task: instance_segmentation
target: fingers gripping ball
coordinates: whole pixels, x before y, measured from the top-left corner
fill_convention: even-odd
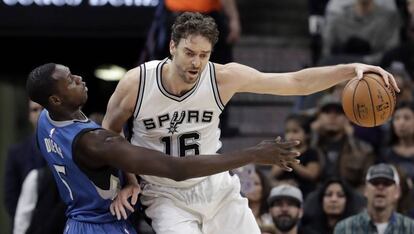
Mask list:
[[[392,116],[396,103],[396,95],[394,90],[391,85],[387,88],[382,77],[374,73],[366,73],[361,80],[355,78],[350,80],[344,88],[342,95],[342,105],[345,113],[348,119],[359,126],[368,127],[372,127],[382,125]]]

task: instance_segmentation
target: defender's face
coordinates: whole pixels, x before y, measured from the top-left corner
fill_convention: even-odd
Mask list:
[[[198,79],[201,73],[209,60],[212,50],[212,44],[204,37],[200,35],[189,35],[188,37],[180,40],[178,44],[175,44],[172,40],[170,43],[170,52],[173,57],[173,64],[178,72],[178,74],[183,81],[188,84],[194,84]]]
[[[60,100],[62,104],[60,105],[66,106],[70,108],[78,108],[82,106],[86,103],[87,99],[87,90],[86,83],[82,81],[82,77],[80,76],[71,74],[69,68],[62,65],[56,65],[55,71],[52,76],[57,82],[57,96]]]

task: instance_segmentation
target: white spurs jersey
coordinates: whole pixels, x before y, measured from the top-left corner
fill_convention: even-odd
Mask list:
[[[132,144],[160,151],[175,157],[190,155],[207,154],[214,154],[221,148],[219,122],[219,117],[224,107],[219,95],[215,74],[215,69],[213,63],[208,62],[194,87],[180,97],[170,93],[163,87],[161,73],[163,64],[171,62],[168,58],[161,61],[150,61],[140,66],[140,86],[138,90],[138,95],[133,118],[130,122],[129,129],[132,129],[130,140]],[[206,177],[195,178],[179,182],[167,178],[152,176],[142,176],[143,179],[153,184],[172,187],[188,187],[200,182]]]

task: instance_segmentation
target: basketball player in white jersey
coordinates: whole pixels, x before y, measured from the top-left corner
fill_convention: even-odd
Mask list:
[[[252,68],[236,63],[222,65],[209,62],[209,58],[218,37],[218,31],[213,20],[198,13],[184,13],[177,18],[172,30],[170,45],[171,58],[148,62],[129,71],[118,85],[108,104],[107,112],[103,122],[103,126],[120,133],[129,119],[130,139],[132,144],[158,150],[175,157],[184,157],[188,155],[209,154],[217,152],[221,148],[219,124],[219,116],[224,107],[235,93],[240,92],[281,95],[306,95],[326,89],[338,83],[356,77],[362,78],[363,72],[376,72],[382,76],[386,84],[391,85],[398,91],[395,81],[391,74],[378,67],[361,64],[351,64],[307,69],[290,73],[262,73]],[[260,232],[253,215],[247,204],[247,199],[240,197],[240,184],[238,178],[226,172],[211,176],[197,178],[179,182],[165,178],[143,175],[141,203],[147,207],[145,213],[151,220],[151,224],[157,234],[238,233],[254,234]],[[124,199],[131,195],[131,191],[125,191]]]

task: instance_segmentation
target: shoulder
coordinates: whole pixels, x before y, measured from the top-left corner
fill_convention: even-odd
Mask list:
[[[339,222],[335,227],[335,232],[339,230],[343,231],[347,230],[351,230],[351,228],[354,228],[358,226],[361,222],[362,216],[364,214],[360,213],[355,215],[354,215],[347,218]]]
[[[410,228],[410,230],[414,228],[414,220],[411,218],[407,216],[403,215],[399,213],[395,213],[396,219],[397,219],[397,223],[401,224],[404,228]]]

